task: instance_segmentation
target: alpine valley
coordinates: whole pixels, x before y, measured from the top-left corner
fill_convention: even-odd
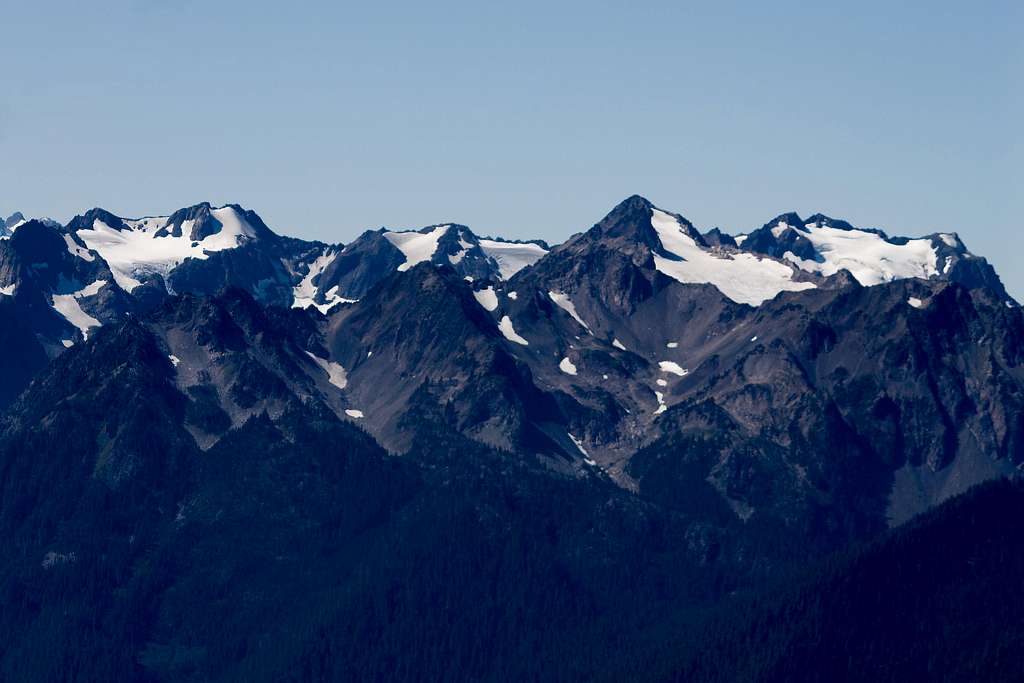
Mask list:
[[[685,218],[634,195],[563,244],[484,237],[454,222],[412,230],[371,229],[346,245],[279,236],[251,209],[202,203],[159,217],[127,218],[93,208],[65,224],[13,214],[0,227],[0,681],[604,680],[608,681],[1024,680],[1024,602],[1017,587],[1024,570],[1024,313],[985,258],[971,253],[955,231],[899,238],[826,216],[785,213],[742,235],[700,230]]]

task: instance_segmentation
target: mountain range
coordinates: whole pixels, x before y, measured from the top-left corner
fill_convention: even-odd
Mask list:
[[[915,541],[953,527],[949,550],[976,553],[983,565],[970,588],[1006,591],[998,559],[1020,561],[1022,544],[1007,547],[1002,528],[1020,513],[1019,485],[982,483],[1016,476],[1024,466],[1024,314],[985,259],[971,253],[956,232],[899,238],[826,216],[785,213],[742,235],[699,230],[685,218],[632,195],[596,224],[559,245],[479,236],[459,223],[367,231],[346,245],[279,236],[252,210],[203,203],[159,217],[124,218],[97,207],[61,224],[14,214],[0,227],[0,549],[0,677],[12,680],[619,679],[792,680],[796,675],[785,658],[808,626],[792,614],[823,621],[805,595],[828,591],[844,607],[883,555],[894,563],[946,561],[938,549]],[[877,659],[872,680],[906,677],[959,637],[971,648],[949,679],[967,679],[979,671],[1014,673],[1004,654],[1022,637],[1017,628],[995,647],[950,625],[944,635],[913,638],[907,662],[876,647],[870,626],[858,623],[844,634]],[[962,518],[975,509],[1004,554],[976,550]],[[950,609],[965,630],[985,620],[958,602]],[[811,631],[840,656],[842,644],[821,624]],[[950,586],[951,576],[928,574],[928,590]],[[895,579],[879,588],[884,597],[907,588]],[[771,618],[787,632],[765,636]],[[831,672],[840,679],[857,677],[852,667]]]

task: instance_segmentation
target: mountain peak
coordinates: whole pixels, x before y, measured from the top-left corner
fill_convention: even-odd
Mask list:
[[[633,194],[622,201],[612,209],[611,213],[623,211],[632,211],[644,209],[650,209],[654,207],[653,203],[641,195],[637,194]]]
[[[638,244],[655,250],[660,249],[661,244],[651,222],[654,212],[658,210],[649,200],[639,195],[632,195],[618,204],[599,222],[583,235],[584,239],[603,242],[614,248],[630,250]],[[672,214],[688,232],[697,233],[685,218]],[[696,240],[701,241],[700,235],[696,233]]]
[[[852,224],[844,220],[836,219],[821,213],[815,213],[803,222],[804,226],[815,226],[813,225],[828,227],[848,231],[857,230]]]
[[[805,223],[796,212],[790,211],[781,214],[777,216],[763,226],[762,229],[772,229],[777,227],[781,224],[794,228],[802,227]]]

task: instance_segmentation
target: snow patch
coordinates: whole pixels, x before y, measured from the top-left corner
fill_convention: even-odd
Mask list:
[[[684,232],[677,218],[659,210],[653,209],[652,224],[668,257],[654,253],[655,268],[682,283],[703,283],[712,284],[727,297],[737,302],[756,306],[784,291],[797,291],[815,288],[814,283],[793,281],[793,269],[783,264],[769,259],[763,259],[747,253],[737,253],[730,257],[716,255],[703,248]]]
[[[102,280],[97,280],[75,293],[76,298],[80,298],[93,296],[97,294],[107,281],[100,279]]]
[[[364,414],[361,410],[355,409],[347,409],[343,412],[348,416],[355,419],[359,419],[364,418]]]
[[[911,297],[906,301],[910,306],[915,308],[920,309],[924,307],[924,302],[920,299],[915,297]]]
[[[344,368],[339,364],[319,357],[307,351],[307,355],[328,374],[329,383],[341,389],[345,388],[347,384],[347,374]]]
[[[168,357],[168,358],[174,367],[177,367],[180,363],[180,359],[176,356],[172,354],[171,353]]]
[[[549,291],[548,294],[550,299],[557,305],[565,311],[585,329],[592,334],[589,327],[578,314],[574,305],[567,295],[559,292]]]
[[[664,394],[658,391],[654,391],[658,405],[658,406],[654,413],[656,415],[663,413],[667,408],[667,407],[664,401]]]
[[[89,250],[82,247],[74,241],[73,237],[70,234],[64,233],[63,237],[67,246],[68,252],[73,255],[86,261],[92,262],[95,257]]]
[[[617,339],[613,339],[612,343],[613,347],[617,348],[621,350],[626,351],[626,347],[616,338]]]
[[[566,433],[582,455],[589,456],[589,454],[582,445],[582,442],[578,439],[571,433]]]
[[[310,263],[307,274],[303,278],[293,289],[292,308],[304,308],[313,305],[324,313],[336,302],[331,302],[327,304],[317,304],[314,299],[317,292],[317,285],[315,281],[331,263],[337,255],[333,249],[326,248],[320,255]],[[336,286],[331,291],[336,291]]]
[[[507,294],[507,295],[509,299],[514,301],[517,300],[517,296],[518,296],[516,291],[512,291]]]
[[[81,307],[78,300],[96,295],[105,284],[107,280],[97,280],[80,290],[67,294],[53,294],[52,307],[70,323],[81,331],[84,339],[88,339],[88,330],[93,327],[100,327],[102,323],[85,312]]]
[[[667,342],[666,347],[670,349],[674,349],[678,347],[678,343],[676,342]]]
[[[508,340],[525,346],[529,344],[528,341],[516,333],[511,319],[507,314],[500,319],[498,328]]]
[[[62,345],[66,348],[71,348],[74,344],[73,340],[68,339],[65,339],[61,340]]]
[[[16,282],[11,284],[0,288],[0,295],[13,296],[17,286]]]
[[[662,372],[674,374],[681,377],[685,376],[689,373],[688,369],[685,369],[675,362],[671,361],[659,361],[659,367]]]
[[[496,293],[492,287],[487,287],[486,289],[473,291],[473,295],[477,301],[483,308],[489,312],[495,311],[498,307],[498,301]]]
[[[496,240],[480,239],[479,244],[484,253],[498,264],[501,279],[508,279],[523,268],[532,265],[549,252],[537,244],[529,243],[513,243]]]
[[[576,366],[572,363],[568,357],[564,357],[559,364],[559,368],[563,373],[574,376],[577,375],[577,370]]]
[[[427,233],[411,232],[385,232],[383,236],[404,254],[406,261],[397,267],[397,271],[405,272],[415,265],[425,261],[430,261],[437,250],[439,240],[450,226],[442,225]]]

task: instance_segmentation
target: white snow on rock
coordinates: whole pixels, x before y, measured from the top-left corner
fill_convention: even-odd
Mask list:
[[[662,379],[656,379],[656,384],[663,387],[667,386],[668,382],[666,380]]]
[[[492,287],[487,287],[486,289],[474,291],[473,294],[478,303],[486,310],[489,312],[495,311],[498,307],[498,301],[497,296]]]
[[[514,243],[489,239],[481,239],[478,243],[486,255],[497,262],[501,279],[507,279],[523,268],[531,265],[548,253],[542,246],[532,243]]]
[[[589,465],[593,466],[597,464],[596,462],[589,457],[589,454],[583,446],[581,441],[572,434],[567,432],[567,434],[573,443],[579,451],[584,457],[584,461]]]
[[[752,342],[756,342],[758,338],[755,334],[750,340]]]
[[[412,232],[385,232],[383,236],[404,254],[406,260],[396,269],[401,272],[409,270],[412,266],[425,261],[430,261],[437,250],[439,240],[448,229],[450,225],[441,225],[426,233]]]
[[[681,377],[686,376],[689,372],[688,370],[683,368],[675,362],[671,361],[659,361],[659,367],[662,372],[674,374]]]
[[[332,262],[336,255],[335,251],[326,247],[323,252],[310,264],[308,272],[299,283],[293,289],[293,308],[305,308],[312,305],[318,308],[324,305],[316,304],[314,299],[317,291],[317,286],[314,282]]]
[[[62,342],[62,344],[65,348],[69,348],[73,346],[74,344],[73,340],[68,339],[64,339],[60,341]]]
[[[804,270],[831,277],[841,269],[849,270],[861,285],[870,286],[899,279],[916,278],[926,279],[938,274],[936,249],[931,238],[911,239],[904,244],[894,244],[886,241],[881,235],[863,230],[846,230],[815,224],[809,224],[798,230],[800,234],[809,240],[821,258],[821,261],[802,259],[787,251],[784,258]]]
[[[798,291],[816,287],[813,283],[793,281],[793,269],[774,260],[760,258],[749,253],[737,253],[727,256],[715,254],[703,248],[684,232],[678,220],[674,216],[653,208],[652,226],[657,233],[664,251],[676,258],[654,254],[655,268],[682,283],[705,283],[712,284],[727,297],[737,302],[756,306],[784,291]]]
[[[583,327],[588,331],[592,333],[589,327],[578,314],[573,303],[566,294],[549,290],[548,294],[550,299],[557,305],[564,310]]]
[[[73,295],[77,298],[80,298],[93,296],[97,294],[107,281],[101,279],[93,282],[80,290]]]
[[[328,374],[329,383],[341,389],[345,388],[347,384],[347,374],[344,368],[339,364],[319,357],[307,351],[307,355]]]
[[[572,434],[568,432],[567,434],[571,440],[580,452],[582,455],[586,456],[590,455],[588,453],[582,445],[581,441]]]
[[[678,343],[676,342],[667,342],[666,347],[670,349],[674,349],[678,347]]]
[[[572,363],[568,357],[564,357],[559,364],[559,368],[563,373],[574,376],[577,375],[577,370],[576,366]]]
[[[81,289],[67,294],[53,294],[52,307],[74,326],[82,332],[84,338],[88,339],[88,330],[93,327],[100,327],[102,323],[85,312],[77,300],[96,295],[102,287],[106,284],[107,280],[97,280]]]
[[[78,230],[77,234],[91,250],[98,252],[110,267],[116,283],[129,292],[142,283],[136,278],[151,274],[166,275],[175,267],[188,258],[207,259],[208,253],[235,248],[255,236],[255,229],[231,206],[211,210],[211,214],[222,226],[218,232],[199,241],[189,239],[194,221],[185,221],[181,226],[181,235],[177,237],[170,234],[157,236],[158,232],[168,224],[168,217],[157,217],[123,221],[127,229],[117,230],[96,219],[91,229]]]
[[[473,245],[465,240],[462,232],[460,232],[458,238],[461,249],[458,253],[448,256],[449,262],[453,265],[459,264],[466,255],[473,247]]]
[[[658,404],[658,408],[654,412],[655,416],[662,413],[667,409],[667,407],[664,401],[664,394],[658,391],[654,391]]]
[[[612,344],[614,347],[624,351],[626,350],[626,347],[616,338],[617,339],[613,339]]]
[[[360,410],[356,409],[346,409],[345,414],[350,417],[356,419],[360,419],[364,417],[364,413]]]
[[[512,291],[507,294],[507,295],[509,299],[514,301],[517,300],[517,293],[516,291]]]
[[[924,303],[921,299],[914,297],[910,297],[907,301],[908,304],[913,307],[919,309],[924,307]]]
[[[958,240],[955,234],[943,234],[939,234],[938,237],[948,246],[952,248],[958,248]]]
[[[94,255],[89,250],[82,247],[76,243],[70,234],[63,233],[63,237],[66,243],[68,251],[71,254],[82,259],[90,262],[94,260]]]
[[[498,327],[507,340],[526,346],[530,343],[527,340],[517,334],[513,326],[511,319],[507,314],[500,319]]]
[[[0,287],[0,295],[13,296],[17,286],[15,282],[11,284],[6,286]]]
[[[172,354],[171,353],[168,357],[168,358],[174,367],[177,367],[180,363],[180,359],[176,356]]]

